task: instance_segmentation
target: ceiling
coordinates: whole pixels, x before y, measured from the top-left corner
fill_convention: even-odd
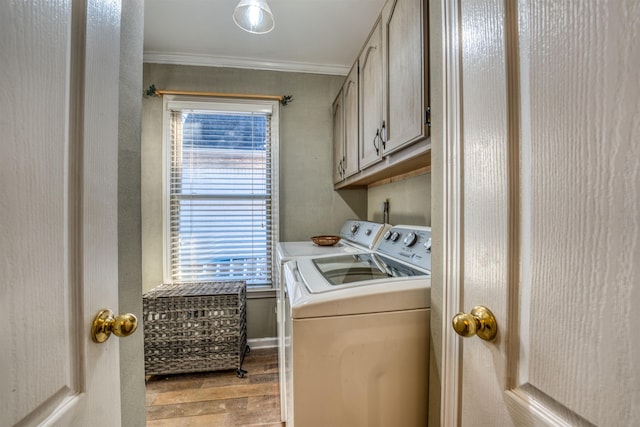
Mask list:
[[[381,11],[385,0],[267,0],[275,19],[275,29],[268,34],[258,35],[247,33],[236,26],[232,19],[232,13],[239,0],[144,0],[144,58],[144,62],[210,66],[219,66],[328,74],[346,75],[351,67]]]

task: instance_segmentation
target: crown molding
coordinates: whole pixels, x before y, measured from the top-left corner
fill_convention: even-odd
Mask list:
[[[165,53],[150,51],[144,52],[143,59],[144,63],[150,63],[197,66],[238,68],[260,70],[307,73],[317,74],[340,75],[346,76],[351,68],[346,66],[331,64],[322,64],[298,62],[282,61],[266,61],[261,59],[237,57],[230,57],[207,55],[200,55],[177,53]]]

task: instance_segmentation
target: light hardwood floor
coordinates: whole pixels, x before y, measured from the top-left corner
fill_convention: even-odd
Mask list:
[[[238,378],[234,371],[224,371],[148,377],[146,387],[146,403],[147,427],[197,427],[204,426],[281,427],[280,416],[280,401],[278,379],[277,349],[255,349],[245,356],[243,367],[247,372],[244,378]]]

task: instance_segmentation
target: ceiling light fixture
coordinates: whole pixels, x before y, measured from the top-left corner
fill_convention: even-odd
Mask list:
[[[270,32],[274,27],[275,21],[272,13],[266,1],[267,0],[240,0],[233,13],[233,20],[240,28],[248,32],[256,34],[264,34]]]

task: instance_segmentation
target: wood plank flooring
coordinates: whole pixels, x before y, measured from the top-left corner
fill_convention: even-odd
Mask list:
[[[224,427],[240,426],[245,427],[281,427],[285,424],[280,422],[280,402],[278,376],[277,349],[253,349],[245,357],[243,368],[248,371],[244,378],[238,378],[234,371],[224,371],[158,376],[149,376],[146,385],[146,405],[147,427]]]

